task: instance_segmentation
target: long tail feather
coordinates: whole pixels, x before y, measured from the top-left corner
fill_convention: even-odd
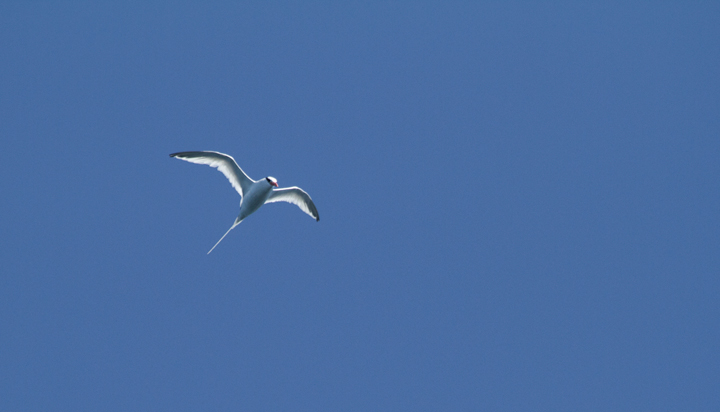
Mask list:
[[[209,255],[215,248],[227,235],[233,228],[237,226],[240,222],[235,222],[220,239],[210,250],[207,254]]]

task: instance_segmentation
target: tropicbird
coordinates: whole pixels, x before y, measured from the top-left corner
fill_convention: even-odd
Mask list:
[[[170,156],[193,163],[208,165],[218,169],[230,182],[232,186],[241,196],[240,209],[239,214],[230,228],[210,250],[208,254],[225,238],[229,232],[251,214],[258,210],[263,204],[283,201],[296,205],[303,211],[319,222],[319,214],[311,198],[305,191],[298,187],[279,188],[276,179],[270,176],[257,181],[252,180],[238,165],[232,157],[226,154],[212,151],[192,151],[169,154]]]

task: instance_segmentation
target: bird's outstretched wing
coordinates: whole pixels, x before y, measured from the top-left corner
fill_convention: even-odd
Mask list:
[[[298,187],[291,187],[287,188],[274,189],[268,198],[265,203],[270,203],[282,201],[296,205],[303,211],[318,221],[319,221],[319,214],[310,196],[304,191]]]
[[[217,169],[224,174],[238,193],[243,197],[243,193],[247,192],[254,181],[248,177],[231,156],[222,153],[210,151],[192,151],[190,152],[182,152],[170,154],[170,156],[193,163],[208,165]]]

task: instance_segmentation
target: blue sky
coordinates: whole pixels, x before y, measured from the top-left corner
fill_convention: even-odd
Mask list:
[[[405,2],[105,3],[4,2],[0,7],[0,128],[4,155],[0,164],[0,409],[38,411],[276,410],[391,411],[401,410],[596,411],[718,410],[720,377],[720,234],[720,75],[720,7],[714,2],[598,2],[538,4],[527,2]],[[252,178],[276,176],[281,186],[300,186],[312,195],[322,217],[318,224],[291,204],[268,204],[242,223],[209,256],[205,254],[235,220],[240,199],[217,170],[168,158],[169,153],[188,150],[213,150],[231,154]]]

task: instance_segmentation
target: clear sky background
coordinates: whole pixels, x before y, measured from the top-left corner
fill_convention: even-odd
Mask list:
[[[720,409],[720,10],[718,2],[403,2],[105,3],[5,1],[0,6],[0,410],[7,411],[472,411],[716,411]],[[312,195],[321,216],[319,224],[290,204],[266,205],[231,232],[210,256],[205,254],[236,218],[240,198],[217,170],[169,158],[168,153],[189,150],[213,150],[231,154],[253,179],[274,175],[282,186],[300,186]]]

